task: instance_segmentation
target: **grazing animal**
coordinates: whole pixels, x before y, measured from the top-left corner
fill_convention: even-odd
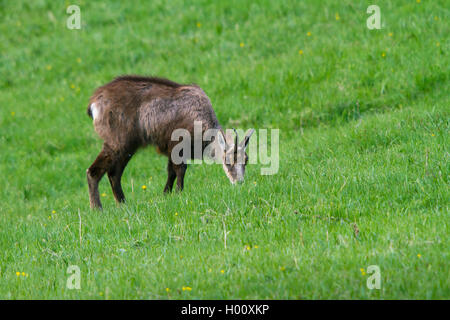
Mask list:
[[[168,157],[168,178],[163,192],[171,192],[176,177],[177,181],[177,190],[183,190],[184,184],[184,177],[187,167],[186,163],[175,164],[171,159],[171,151],[178,142],[171,139],[172,132],[176,129],[185,129],[194,138],[194,121],[201,121],[202,134],[209,129],[217,129],[217,135],[211,139],[219,152],[211,152],[212,156],[219,159],[227,176],[232,183],[242,182],[248,157],[245,152],[254,129],[250,129],[246,134],[242,142],[238,145],[238,137],[236,132],[234,144],[229,137],[225,136],[213,110],[209,99],[202,89],[196,85],[184,85],[162,78],[128,75],[119,77],[108,83],[96,89],[89,102],[87,113],[93,120],[95,130],[104,142],[101,151],[87,171],[87,178],[91,208],[102,208],[98,188],[99,180],[107,173],[116,202],[124,202],[125,198],[121,185],[121,177],[128,162],[138,149],[150,145],[156,146],[158,152]],[[210,143],[202,140],[202,151]]]

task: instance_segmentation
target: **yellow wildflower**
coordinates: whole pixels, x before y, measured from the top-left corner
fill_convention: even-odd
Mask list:
[[[242,42],[241,41],[240,46],[241,48],[245,46],[246,45]]]
[[[307,32],[307,35],[308,37],[312,35],[312,33],[311,32]]]
[[[148,189],[147,188],[146,185],[143,185],[142,188],[144,190]]]

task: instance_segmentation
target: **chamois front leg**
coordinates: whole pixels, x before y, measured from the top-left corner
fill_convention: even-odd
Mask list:
[[[172,192],[174,182],[176,177],[176,173],[173,166],[175,166],[169,157],[167,166],[168,176],[167,181],[164,189],[164,193],[168,193]]]
[[[98,190],[98,184],[101,179],[105,173],[110,167],[112,162],[111,153],[108,147],[104,145],[102,150],[99,154],[96,159],[91,166],[87,170],[87,179],[89,190],[90,207],[94,209],[102,209],[101,203]]]
[[[177,181],[177,191],[182,191],[184,187],[184,179],[185,173],[187,169],[187,164],[183,163],[182,164],[173,166],[176,173]]]

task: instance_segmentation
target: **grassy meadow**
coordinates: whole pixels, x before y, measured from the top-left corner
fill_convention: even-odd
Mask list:
[[[450,108],[449,9],[447,1],[406,0],[396,1],[181,1],[0,1],[0,246],[0,299],[450,299],[449,186],[449,124]],[[223,127],[280,129],[279,170],[276,175],[260,175],[261,164],[247,166],[245,184],[232,187],[219,165],[192,165],[187,169],[184,193],[165,196],[162,192],[167,177],[166,160],[150,147],[139,152],[129,164],[121,180],[128,203],[117,207],[106,176],[99,185],[104,211],[90,211],[85,171],[97,156],[102,144],[85,112],[92,90],[121,74],[157,75],[183,83],[197,83],[205,90]],[[68,30],[66,8],[73,3],[81,8],[81,30]],[[381,30],[367,29],[368,5],[378,4],[381,11]],[[66,287],[69,265],[78,265],[81,272],[81,290]],[[380,266],[381,288],[370,290],[366,284],[371,264]]]

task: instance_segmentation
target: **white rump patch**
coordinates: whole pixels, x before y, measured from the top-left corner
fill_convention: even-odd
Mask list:
[[[97,109],[96,103],[92,103],[90,106],[92,116],[94,121],[95,121],[98,116],[99,112],[98,107]]]

